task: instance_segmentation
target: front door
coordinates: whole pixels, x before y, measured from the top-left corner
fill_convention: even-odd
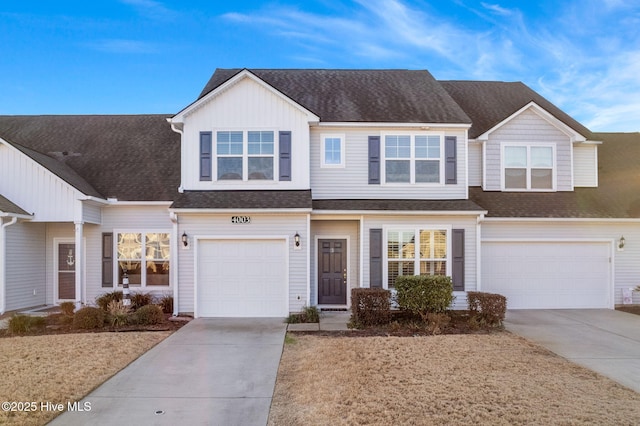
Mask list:
[[[346,239],[320,239],[318,245],[318,303],[330,305],[346,305],[347,301],[347,282]]]
[[[57,251],[58,251],[57,274],[58,282],[58,299],[63,300],[75,300],[76,297],[75,292],[76,287],[75,280],[75,272],[76,252],[74,243],[59,243]]]

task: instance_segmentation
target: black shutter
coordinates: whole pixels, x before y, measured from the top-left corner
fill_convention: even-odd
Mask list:
[[[370,253],[370,288],[382,288],[383,282],[382,271],[383,273],[382,262],[383,244],[382,229],[370,229],[370,245],[369,249]]]
[[[445,184],[457,184],[457,138],[454,136],[445,136]]]
[[[212,181],[212,132],[200,132],[200,181]]]
[[[465,239],[465,229],[453,229],[452,232],[452,273],[453,289],[456,291],[464,291],[465,287],[464,280],[464,261],[465,255],[464,251]]]
[[[103,233],[102,236],[102,287],[113,287],[113,233]]]
[[[368,141],[369,169],[368,167],[368,184],[380,184],[380,136],[369,136]]]
[[[279,131],[279,181],[291,181],[292,176],[291,167],[291,131]]]

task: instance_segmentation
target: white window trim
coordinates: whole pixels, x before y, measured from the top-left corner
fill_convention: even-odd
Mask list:
[[[381,132],[380,150],[381,164],[381,185],[386,186],[404,186],[408,185],[427,186],[444,186],[445,178],[445,132],[421,131],[422,132],[409,131],[391,131],[389,132]],[[417,160],[415,156],[415,136],[439,136],[440,142],[439,173],[439,182],[415,182],[415,161]],[[410,136],[410,182],[386,182],[386,138],[388,136]]]
[[[169,242],[171,247],[177,242],[172,240],[174,235],[170,229],[129,229],[113,229],[113,248],[112,259],[114,260],[113,269],[113,289],[122,289],[122,283],[118,282],[119,278],[118,240],[118,234],[127,233],[139,233],[143,235],[151,233],[164,233],[169,234]],[[175,267],[174,262],[177,262],[170,256],[174,253],[170,250],[169,265],[170,263],[169,281],[169,285],[146,285],[146,267],[141,269],[141,285],[130,285],[130,291],[143,290],[141,289],[162,290],[173,289],[173,274],[170,270]]]
[[[345,134],[328,133],[324,133],[320,135],[321,141],[320,164],[320,168],[345,168],[346,146],[346,139]],[[325,153],[326,145],[326,138],[340,139],[340,163],[336,164],[327,164],[325,161],[326,157]]]
[[[557,167],[556,144],[546,143],[511,142],[510,142],[502,142],[500,145],[500,170],[501,190],[504,192],[557,192]],[[552,149],[552,159],[553,163],[551,168],[552,172],[552,189],[531,189],[531,159],[530,155],[531,147],[548,147]],[[505,177],[505,147],[527,147],[526,189],[520,188],[506,188]]]
[[[212,130],[212,180],[224,184],[231,184],[239,182],[258,182],[265,183],[279,181],[279,161],[277,161],[279,157],[279,129],[268,127],[258,127],[256,128],[217,128]],[[243,151],[242,155],[219,155],[217,151],[217,132],[242,132],[243,136]],[[273,132],[274,138],[274,147],[272,155],[264,154],[248,154],[248,133],[254,131],[268,131]],[[249,157],[273,157],[273,179],[248,179],[248,161]],[[218,158],[227,158],[230,157],[242,157],[242,180],[226,179],[218,179]]]
[[[397,225],[389,225],[383,226],[383,288],[388,290],[388,265],[389,261],[388,254],[388,235],[389,231],[413,231],[415,236],[419,236],[419,231],[421,230],[434,231],[443,230],[447,232],[447,242],[446,275],[451,277],[452,273],[452,260],[451,256],[452,250],[452,225],[405,225],[399,224]],[[420,259],[418,255],[417,261],[415,257],[413,262],[418,264],[414,266],[414,274],[419,275],[420,267],[419,269]]]

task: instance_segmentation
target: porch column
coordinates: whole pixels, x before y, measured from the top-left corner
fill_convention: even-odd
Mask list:
[[[75,281],[76,307],[80,308],[81,303],[86,304],[86,290],[84,284],[84,267],[83,269],[84,261],[83,232],[83,222],[75,222],[75,249],[76,253],[75,270]]]

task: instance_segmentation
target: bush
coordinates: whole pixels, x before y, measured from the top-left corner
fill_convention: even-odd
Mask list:
[[[105,312],[107,312],[109,303],[114,300],[118,301],[122,300],[122,295],[123,297],[122,291],[112,291],[114,292],[105,293],[96,298],[96,304]]]
[[[448,325],[452,318],[448,314],[442,313],[429,313],[426,315],[427,329],[428,332],[433,335],[437,335],[441,333],[443,329]]]
[[[164,295],[160,298],[159,302],[159,306],[160,305],[164,313],[169,314],[173,313],[173,296],[169,295]]]
[[[290,324],[297,323],[319,323],[319,312],[316,306],[309,307],[305,306],[300,313],[295,313],[291,314],[286,318],[285,322]]]
[[[46,321],[44,317],[31,316],[18,314],[10,318],[8,326],[8,329],[11,334],[24,334],[44,328],[46,324]]]
[[[427,314],[432,313],[441,313],[447,311],[454,299],[453,292],[453,284],[450,277],[444,276],[431,276],[424,275],[420,276],[399,276],[396,280],[395,287],[397,291],[397,302],[400,308],[419,315],[426,322],[428,321]]]
[[[74,302],[66,301],[67,302],[62,302],[60,305],[61,312],[66,316],[73,316],[75,310],[75,306]]]
[[[161,308],[157,305],[150,304],[140,307],[135,313],[135,319],[137,324],[144,325],[151,325],[156,324],[163,323],[165,319]]]
[[[352,313],[350,321],[350,325],[354,327],[364,327],[389,323],[391,319],[390,291],[378,288],[353,288],[351,294],[351,305]]]
[[[130,293],[131,308],[136,310],[144,306],[152,304],[153,300],[152,299],[152,295],[148,293],[137,293]]]
[[[479,292],[468,292],[467,296],[470,320],[482,325],[497,327],[501,326],[506,314],[507,305],[507,301],[505,296],[498,294]]]
[[[108,317],[109,321],[112,326],[121,326],[126,325],[129,321],[129,317],[131,310],[129,306],[125,306],[122,301],[112,300],[108,306]]]
[[[104,326],[105,318],[105,312],[99,308],[91,307],[84,307],[76,312],[74,316],[73,323],[73,327],[77,329],[85,329],[85,330],[101,328]]]

